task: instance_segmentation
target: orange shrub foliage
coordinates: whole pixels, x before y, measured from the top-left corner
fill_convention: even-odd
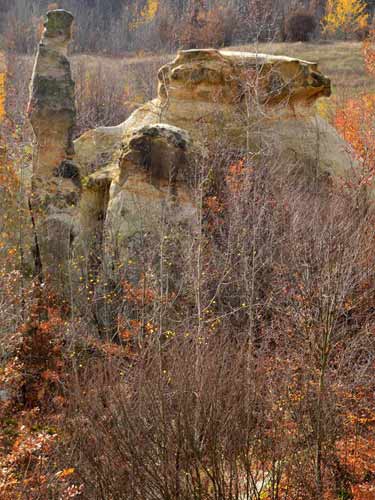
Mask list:
[[[247,173],[252,173],[245,166],[244,160],[240,160],[236,163],[232,164],[229,168],[229,173],[226,179],[227,184],[230,192],[235,193],[239,192],[241,189],[243,184],[244,178]]]
[[[5,110],[6,90],[6,66],[5,59],[4,55],[0,53],[0,125],[3,120],[5,116]]]
[[[6,77],[6,73],[4,72],[0,74],[0,122],[4,119],[5,115],[5,98],[6,94],[5,87]]]
[[[373,179],[375,166],[375,131],[373,125],[375,117],[375,94],[364,95],[357,99],[351,99],[336,113],[335,122],[336,127],[344,138],[352,147],[356,156],[361,163],[363,168],[361,175],[361,183],[368,183]]]
[[[373,180],[375,167],[375,132],[374,128],[375,112],[375,94],[365,94],[357,98],[348,100],[342,108],[337,111],[335,118],[335,126],[343,137],[352,147],[354,152],[362,167],[360,174],[360,184],[368,184]],[[368,73],[375,76],[375,51],[374,46],[375,34],[373,31],[363,45],[363,53],[365,61],[365,65]]]
[[[375,415],[371,403],[373,396],[365,393],[357,393],[343,397],[349,398],[345,406],[352,409],[347,414],[346,436],[338,445],[338,454],[342,463],[351,475],[351,490],[352,498],[356,500],[371,500],[375,498]],[[351,146],[356,157],[360,163],[359,181],[363,185],[369,185],[373,181],[375,174],[375,132],[374,128],[375,116],[375,94],[364,94],[357,98],[348,100],[343,107],[337,111],[335,118],[335,125],[342,136]],[[373,31],[363,45],[363,54],[366,68],[369,74],[375,76],[375,32]]]
[[[372,75],[375,76],[375,30],[373,30],[365,41],[363,45],[363,51],[365,62],[367,72]]]
[[[64,403],[62,392],[63,381],[66,375],[66,369],[62,353],[65,320],[63,318],[61,309],[56,304],[55,297],[45,294],[33,307],[28,320],[19,330],[18,337],[17,357],[12,357],[1,374],[0,385],[9,391],[10,398],[2,403],[0,441],[2,445],[0,449],[0,460],[4,466],[0,472],[0,497],[5,499],[24,498],[23,493],[27,492],[29,498],[47,498],[51,482],[48,469],[49,457],[54,451],[58,436],[58,428],[59,414]],[[34,296],[42,295],[37,288],[34,288]],[[66,476],[55,478],[59,483]],[[50,306],[41,305],[41,299]]]

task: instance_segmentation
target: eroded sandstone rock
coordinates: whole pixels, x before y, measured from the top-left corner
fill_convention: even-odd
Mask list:
[[[344,170],[351,160],[345,142],[340,139],[334,129],[321,120],[316,120],[313,105],[318,98],[330,96],[330,81],[318,69],[317,64],[287,57],[241,52],[221,51],[211,49],[183,51],[170,63],[161,68],[158,76],[159,84],[158,97],[137,110],[120,126],[107,128],[103,127],[85,134],[76,142],[77,160],[85,172],[118,162],[118,151],[133,129],[148,125],[166,123],[188,131],[193,141],[201,144],[221,135],[229,147],[243,147],[255,151],[264,146],[264,140],[273,135],[273,142],[278,144],[285,157],[302,158],[307,154],[318,162],[318,168],[333,175]],[[303,132],[302,142],[296,149],[295,130]],[[315,139],[318,135],[322,145],[317,159]],[[98,159],[98,152],[104,150],[110,153],[106,160]],[[336,138],[331,145],[331,137]]]
[[[225,150],[250,151],[260,158],[267,148],[280,161],[292,164],[307,180],[313,171],[314,178],[341,178],[351,174],[352,160],[345,143],[331,126],[315,115],[313,104],[318,98],[330,96],[330,81],[318,69],[317,64],[292,58],[242,52],[221,51],[212,49],[183,51],[170,63],[161,68],[158,75],[158,97],[138,109],[123,123],[114,127],[103,127],[87,132],[76,141],[74,163],[71,133],[74,122],[73,85],[66,56],[66,48],[69,37],[71,18],[65,11],[55,11],[48,15],[45,34],[42,40],[34,73],[34,84],[30,107],[30,115],[37,138],[33,186],[35,195],[34,206],[44,207],[39,219],[40,237],[44,245],[43,259],[56,264],[56,244],[60,245],[59,262],[67,260],[75,230],[79,235],[76,246],[78,254],[95,257],[101,253],[110,260],[112,252],[124,260],[138,235],[156,233],[167,217],[172,216],[176,222],[193,227],[197,211],[193,193],[189,183],[198,158],[204,157],[210,142],[215,141]]]
[[[274,152],[275,158],[292,165],[306,179],[341,178],[351,174],[352,160],[345,143],[328,123],[315,115],[313,105],[318,98],[330,96],[330,81],[318,69],[317,64],[286,57],[208,49],[183,51],[170,63],[161,68],[158,75],[159,85],[157,98],[138,109],[121,125],[114,127],[104,127],[88,132],[76,141],[77,161],[87,181],[81,204],[81,225],[87,241],[98,239],[97,234],[105,232],[120,250],[115,253],[126,255],[127,242],[139,232],[156,230],[164,212],[173,203],[174,215],[182,220],[194,219],[195,207],[186,182],[192,163],[191,158],[204,153],[206,145],[212,140],[219,141],[223,148],[249,150],[260,155],[267,149]],[[184,139],[178,147],[176,141],[176,137]],[[93,224],[89,214],[95,214]],[[177,165],[177,177],[173,172]]]
[[[143,127],[134,130],[129,140],[124,144],[119,164],[120,172],[118,179],[113,183],[111,187],[107,221],[113,233],[120,236],[116,243],[121,243],[138,232],[154,230],[161,225],[165,216],[172,214],[174,221],[181,221],[191,222],[194,218],[196,208],[189,189],[188,177],[194,164],[193,148],[188,132],[166,124],[158,124]]]
[[[297,106],[299,111],[310,106],[317,98],[330,95],[330,81],[319,72],[316,64],[292,58],[242,52],[210,50],[193,50],[180,52],[174,61],[164,66],[158,73],[160,105],[165,108],[165,115],[175,122],[197,121],[209,124],[219,116],[224,120],[230,121],[245,110],[251,119],[258,119],[256,106],[266,107],[270,116],[284,114],[295,114]]]
[[[54,10],[47,13],[45,20],[45,28],[39,46],[33,74],[28,113],[35,135],[33,162],[31,205],[35,221],[37,241],[40,253],[44,278],[48,281],[57,281],[60,285],[66,282],[67,267],[75,231],[75,219],[81,191],[80,172],[74,161],[74,147],[72,139],[76,113],[74,91],[74,84],[67,55],[68,44],[71,38],[72,14],[63,10]]]
[[[196,209],[189,180],[192,176],[192,171],[197,153],[187,132],[174,126],[163,124],[155,124],[134,129],[123,144],[120,152],[117,166],[108,166],[89,176],[81,204],[81,224],[84,242],[83,246],[87,251],[94,248],[100,234],[104,232],[108,251],[124,259],[128,257],[128,247],[142,234],[160,231],[167,218],[175,224],[183,224],[194,225],[196,218]]]
[[[239,102],[246,91],[246,86],[257,84],[258,92],[263,103],[273,104],[287,98],[289,105],[298,101],[306,102],[314,98],[330,95],[330,81],[318,71],[317,64],[284,56],[275,56],[255,53],[228,51],[220,51],[212,49],[194,49],[196,50],[183,51],[178,54],[174,61],[164,66],[159,72],[159,95],[165,100],[169,98],[188,99],[193,98],[198,101],[228,103],[233,104]]]

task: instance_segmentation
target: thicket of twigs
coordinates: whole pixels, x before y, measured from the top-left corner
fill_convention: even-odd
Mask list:
[[[21,308],[21,300],[26,300],[27,318],[17,317],[6,326],[20,332],[14,341],[17,357],[6,364],[4,376],[12,381],[20,414],[14,413],[14,407],[4,408],[7,465],[3,470],[3,496],[13,498],[17,490],[23,498],[142,498],[169,499],[186,498],[228,499],[253,498],[336,498],[373,488],[373,429],[374,307],[375,265],[373,247],[374,216],[358,202],[360,186],[325,187],[301,182],[296,169],[274,161],[275,153],[256,166],[250,156],[240,161],[217,148],[209,161],[196,165],[193,187],[202,207],[193,238],[187,238],[186,229],[170,220],[152,235],[147,234],[128,265],[119,264],[116,281],[103,269],[92,283],[84,284],[74,303],[63,307],[49,291],[34,289],[22,297],[2,286],[5,307]],[[103,322],[98,331],[96,321],[98,311]]]
[[[325,31],[333,38],[363,38],[371,25],[374,9],[373,2],[362,0],[271,0],[95,0],[62,0],[55,2],[48,0],[0,0],[0,38],[10,51],[21,53],[33,53],[35,44],[42,28],[42,17],[48,8],[64,8],[72,11],[77,21],[74,30],[73,51],[94,54],[99,52],[114,55],[122,55],[133,52],[170,52],[180,48],[191,48],[213,46],[218,47],[262,41],[301,41],[321,39]]]
[[[30,134],[23,118],[31,61],[16,58],[9,68],[13,84],[9,86],[7,115],[2,122],[1,178],[0,279],[1,385],[1,451],[0,492],[3,499],[149,499],[160,500],[324,499],[372,499],[375,487],[374,446],[375,288],[374,209],[372,200],[365,202],[364,189],[372,185],[374,164],[372,124],[373,108],[369,97],[350,102],[336,115],[336,126],[350,142],[358,162],[351,183],[327,184],[326,179],[298,175],[307,166],[281,160],[276,141],[270,139],[259,156],[218,143],[208,144],[210,154],[193,165],[188,181],[199,208],[193,231],[168,216],[153,234],[144,233],[127,263],[114,260],[110,270],[104,264],[83,284],[71,303],[65,303],[39,283],[29,260],[32,230],[25,197],[30,159]],[[88,60],[77,59],[74,64],[79,100],[79,131],[123,120],[140,94],[150,98],[155,89],[148,87],[147,65],[123,66],[132,75],[131,86],[120,65],[117,73],[104,71]],[[371,43],[365,44],[365,56],[371,73],[374,59]]]

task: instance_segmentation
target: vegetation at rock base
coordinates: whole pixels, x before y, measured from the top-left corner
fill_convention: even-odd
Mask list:
[[[291,2],[160,0],[63,2],[0,0],[1,20],[0,103],[0,498],[7,500],[108,499],[203,500],[330,500],[341,499],[370,500],[375,498],[375,310],[374,193],[375,153],[375,37],[372,27],[373,2],[339,0]],[[317,174],[316,164],[281,156],[277,132],[269,133],[257,150],[233,145],[228,136],[205,135],[205,124],[195,123],[197,134],[205,138],[205,152],[189,165],[189,172],[170,172],[171,198],[185,182],[197,208],[193,229],[179,219],[176,199],[159,225],[137,233],[124,258],[122,242],[109,248],[106,262],[99,253],[106,235],[99,232],[90,253],[72,255],[69,271],[75,290],[69,297],[49,287],[44,279],[35,228],[35,216],[29,202],[33,135],[26,113],[35,46],[45,9],[70,8],[76,16],[71,62],[76,88],[77,119],[75,138],[96,127],[117,125],[157,94],[157,73],[176,48],[213,46],[290,55],[306,60],[320,59],[320,68],[333,79],[333,98],[319,100],[313,109],[335,128],[352,160],[352,176],[335,182]],[[92,185],[89,214],[99,227],[106,216],[103,208],[109,195],[108,177],[90,177],[99,164],[111,171],[114,162],[133,161],[134,150],[127,144],[112,159],[113,145],[110,141],[81,176],[80,188]],[[151,150],[165,151],[159,128],[143,129],[149,135],[142,175],[152,176]],[[249,73],[243,98],[253,114],[257,100],[254,73]],[[188,140],[171,130],[177,146],[162,163],[189,150]],[[268,118],[269,109],[259,106],[256,122],[240,117],[252,133]],[[288,40],[304,40],[307,21],[309,43],[284,43]],[[159,190],[163,180],[153,180]],[[52,80],[45,93],[55,88]],[[60,175],[62,183],[71,177]]]

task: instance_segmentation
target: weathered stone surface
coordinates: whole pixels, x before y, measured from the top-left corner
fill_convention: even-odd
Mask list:
[[[354,176],[353,169],[357,164],[350,151],[348,144],[340,137],[335,128],[319,116],[313,115],[306,115],[274,122],[268,126],[267,133],[272,137],[276,137],[278,142],[278,148],[281,152],[282,158],[290,163],[296,162],[301,175],[308,179],[310,175],[309,169],[313,168],[315,177],[341,181]]]
[[[189,192],[188,183],[184,181],[188,176],[193,160],[193,150],[189,135],[184,131],[175,127],[163,124],[140,127],[134,131],[129,140],[123,145],[123,149],[120,159],[120,175],[111,188],[107,222],[111,229],[111,234],[115,234],[117,243],[121,243],[128,238],[141,231],[151,231],[160,226],[162,220],[168,211],[172,212],[175,221],[192,221],[195,211],[194,203]]]
[[[158,77],[159,81],[159,97],[170,113],[182,115],[181,109],[174,106],[177,102],[187,102],[192,101],[196,104],[195,111],[199,113],[203,110],[197,103],[203,103],[205,111],[213,111],[220,105],[226,111],[226,105],[235,106],[247,106],[252,94],[256,91],[257,97],[256,103],[271,107],[281,104],[286,111],[294,110],[297,105],[308,106],[320,97],[330,95],[330,81],[319,72],[316,64],[288,57],[240,52],[209,50],[193,50],[180,52],[174,61],[160,69]]]
[[[352,161],[345,143],[327,123],[315,116],[313,105],[318,98],[330,96],[330,80],[320,73],[316,64],[292,58],[240,52],[209,50],[181,51],[172,62],[161,68],[158,75],[159,85],[157,98],[138,109],[121,126],[103,127],[87,132],[75,142],[75,157],[72,163],[71,127],[75,121],[70,72],[64,53],[68,38],[65,30],[69,23],[58,23],[62,11],[54,11],[50,34],[48,25],[39,53],[34,78],[34,91],[31,101],[31,117],[38,141],[34,175],[34,191],[39,197],[39,206],[43,206],[49,215],[42,220],[62,224],[59,230],[60,236],[69,227],[70,243],[75,233],[74,219],[80,228],[77,243],[81,253],[98,253],[97,242],[103,243],[104,253],[114,251],[125,259],[129,247],[140,233],[156,231],[161,221],[171,214],[176,222],[194,224],[196,207],[188,184],[197,157],[205,154],[206,143],[219,139],[224,148],[239,148],[261,153],[267,145],[278,153],[277,157],[293,164],[307,180],[313,171],[316,178],[350,176]],[[51,116],[55,117],[54,134],[47,125]],[[50,230],[51,240],[56,241],[56,231]],[[45,200],[39,193],[45,193]]]
[[[316,136],[323,143],[318,160],[318,168],[333,175],[342,174],[352,162],[345,144],[323,120],[316,120],[313,105],[318,98],[330,96],[330,81],[318,69],[317,64],[286,57],[240,52],[210,50],[181,51],[172,62],[160,69],[158,97],[137,110],[122,124],[117,127],[101,128],[83,135],[76,143],[77,161],[86,172],[110,164],[114,165],[118,163],[120,146],[135,128],[160,123],[166,123],[188,131],[193,141],[198,144],[221,135],[229,147],[245,146],[255,151],[263,145],[266,138],[272,135],[286,156],[296,152],[298,157],[316,157]],[[98,162],[98,151],[101,156]],[[296,131],[299,139],[297,144]]]
[[[102,231],[106,236],[106,249],[111,248],[113,252],[125,259],[127,255],[127,247],[138,234],[149,232],[156,232],[166,218],[172,217],[174,223],[194,224],[196,211],[187,180],[191,169],[194,165],[195,153],[189,134],[185,131],[166,124],[157,124],[134,129],[122,146],[117,166],[110,165],[89,176],[87,182],[81,204],[81,225],[85,242],[82,246],[87,249],[94,248],[96,237]]]
[[[81,224],[87,248],[94,235],[106,232],[107,249],[117,245],[116,255],[126,255],[127,242],[141,232],[156,230],[163,216],[171,207],[177,221],[193,220],[196,212],[187,181],[193,158],[198,152],[204,154],[205,143],[219,137],[224,148],[244,148],[257,152],[268,146],[277,152],[279,158],[294,165],[307,180],[311,178],[344,177],[351,174],[353,163],[346,144],[329,124],[315,115],[313,105],[318,98],[330,96],[330,81],[318,71],[317,64],[292,58],[242,52],[210,50],[181,51],[174,60],[159,70],[158,97],[137,110],[122,125],[89,131],[76,141],[76,160],[87,179],[81,204]]]
[[[75,219],[81,191],[80,171],[73,161],[74,147],[72,138],[76,114],[74,92],[74,84],[67,55],[67,49],[71,36],[72,14],[63,10],[48,11],[45,21],[45,28],[40,42],[33,73],[28,113],[35,135],[33,162],[31,205],[36,226],[36,232],[41,258],[44,277],[47,281],[57,281],[59,286],[65,282],[71,247],[76,231],[74,219]]]

